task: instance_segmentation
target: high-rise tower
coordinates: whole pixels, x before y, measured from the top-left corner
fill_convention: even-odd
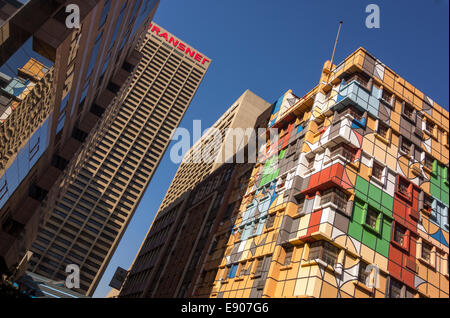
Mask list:
[[[219,213],[218,206],[223,203],[228,185],[235,167],[235,160],[227,164],[225,162],[229,158],[245,148],[246,139],[245,135],[239,133],[248,127],[255,138],[255,128],[264,127],[270,114],[270,104],[252,92],[247,90],[215,123],[212,127],[217,130],[210,130],[201,137],[185,155],[166,194],[136,257],[119,297],[174,297],[185,291],[186,287],[174,285],[169,286],[165,284],[167,280],[184,279],[183,266],[192,262],[196,265],[199,255],[192,250],[196,249],[202,251],[204,242],[215,217]],[[171,265],[175,258],[183,264],[178,263],[179,268],[175,270]],[[178,244],[186,244],[181,248],[174,251],[171,247]],[[213,131],[217,132],[219,138],[213,138]],[[228,144],[230,151],[227,153],[225,149]],[[202,235],[203,243],[197,240]],[[186,237],[188,230],[190,234]]]
[[[142,55],[130,85],[125,92],[124,102],[113,105],[113,112],[105,113],[103,108],[95,104],[91,108],[96,115],[102,116],[102,126],[97,128],[88,138],[84,151],[78,154],[59,183],[45,208],[50,216],[40,230],[32,249],[34,255],[30,263],[32,271],[53,279],[62,279],[66,276],[65,269],[68,264],[77,264],[81,270],[81,291],[89,295],[93,293],[141,198],[170,141],[172,134],[177,127],[194,96],[211,62],[209,58],[156,24],[151,24],[144,41],[137,50]]]
[[[70,0],[31,0],[27,1],[1,1],[0,16],[0,73],[0,142],[0,273],[14,274],[36,234],[39,222],[46,217],[41,208],[51,188],[56,182],[69,162],[79,150],[87,136],[99,121],[98,108],[107,110],[111,104],[121,99],[121,88],[130,76],[141,55],[135,48],[147,28],[159,4],[159,0],[102,0],[98,1]],[[71,13],[79,16],[79,26],[69,23]]]

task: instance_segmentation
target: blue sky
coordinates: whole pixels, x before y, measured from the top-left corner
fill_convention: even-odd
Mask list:
[[[301,97],[318,83],[323,64],[331,55],[339,21],[344,21],[334,60],[337,64],[361,45],[413,85],[447,109],[449,104],[449,0],[393,1],[369,1],[353,0],[339,1],[325,0],[321,1],[285,0],[272,1],[266,0],[161,0],[154,21],[212,59],[212,63],[180,126],[192,130],[192,120],[201,119],[203,130],[213,124],[218,118],[247,88],[271,103],[289,89]],[[170,162],[168,150],[156,172],[93,297],[104,297],[110,291],[109,282],[117,266],[128,268],[132,262],[172,179],[178,166]],[[380,29],[365,28],[366,6],[372,3],[380,5]]]

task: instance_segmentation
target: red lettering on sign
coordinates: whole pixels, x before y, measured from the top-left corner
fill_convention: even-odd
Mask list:
[[[201,55],[197,53],[195,56],[195,59],[199,62],[201,62],[202,58],[202,55]]]
[[[159,35],[160,29],[156,26],[154,26],[151,31],[151,32],[155,32],[156,29],[156,34]]]
[[[180,41],[178,48],[179,49],[184,52],[185,51],[185,47],[184,43],[181,43]]]
[[[188,47],[187,49],[186,47],[186,54],[188,54],[192,57],[194,57],[195,51]]]
[[[172,37],[171,37],[169,41],[169,43],[172,43],[174,47],[177,47],[179,42],[179,40],[174,41],[176,40]]]
[[[169,35],[165,32],[161,34],[158,34],[162,31],[159,27],[155,26],[151,23],[150,22],[149,27],[150,32],[154,32],[155,33],[159,36],[164,38],[167,42],[180,50],[180,51],[185,52],[185,54],[189,55],[197,61],[202,63],[203,64],[208,63],[211,61],[209,59],[205,58],[199,53],[195,52],[196,51],[189,47],[187,45],[171,36],[169,40]]]
[[[158,36],[165,38],[166,41],[168,41],[168,37],[167,33],[164,33]]]

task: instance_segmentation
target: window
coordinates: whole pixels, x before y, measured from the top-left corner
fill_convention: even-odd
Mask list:
[[[424,194],[423,209],[429,212],[431,212],[432,208],[433,201],[432,197],[425,193]]]
[[[359,121],[361,121],[363,114],[362,112],[352,107],[350,108],[349,109],[348,114],[349,114],[355,119]]]
[[[429,244],[423,241],[422,242],[422,249],[421,258],[429,262],[431,257],[432,246]]]
[[[309,159],[307,159],[308,163],[307,167],[308,169],[312,169],[314,167],[315,157],[315,156]]]
[[[388,91],[384,89],[382,91],[382,99],[388,103],[389,104],[393,103],[392,102],[392,98],[393,94]]]
[[[3,197],[7,194],[8,191],[8,188],[6,180],[5,179],[3,183],[0,187],[0,200],[4,198]]]
[[[404,246],[406,233],[406,229],[398,224],[395,224],[394,233],[394,241],[399,244],[399,245]]]
[[[325,120],[324,122],[324,120],[319,123],[317,123],[317,127],[316,132],[321,132],[323,128]]]
[[[404,153],[409,154],[411,149],[412,143],[408,140],[406,138],[402,138],[401,149]]]
[[[284,266],[286,266],[290,264],[292,260],[293,248],[292,246],[284,249],[285,251]]]
[[[237,269],[239,264],[233,264],[230,268],[228,275],[228,278],[234,278],[236,275]]]
[[[376,229],[378,216],[379,214],[378,212],[369,207],[367,211],[366,219],[365,221],[367,225],[374,229]]]
[[[409,194],[409,183],[406,181],[400,178],[399,177],[398,186],[398,191],[402,194],[408,196]]]
[[[321,206],[330,202],[335,205],[338,209],[342,211],[346,211],[348,199],[348,195],[344,192],[341,190],[337,188],[331,188],[326,190],[322,193],[321,200]]]
[[[358,281],[365,284],[367,280],[368,276],[369,278],[369,274],[367,271],[367,266],[369,265],[361,260],[360,262],[358,276]]]
[[[36,143],[32,146],[30,143],[29,156],[29,161],[31,161],[38,152],[39,151],[40,137],[38,137]]]
[[[243,262],[240,267],[239,272],[237,276],[241,276],[246,275],[246,271],[245,269],[247,262]]]
[[[427,154],[425,154],[424,165],[427,168],[431,170],[432,170],[433,162],[433,157]]]
[[[311,260],[319,259],[331,266],[334,266],[337,261],[338,252],[338,248],[329,243],[325,241],[316,241],[311,244],[310,247],[309,255],[308,259]]]
[[[391,278],[390,280],[389,297],[392,298],[401,298],[402,293],[402,289],[403,287],[401,283]]]
[[[333,158],[338,155],[339,155],[345,158],[345,160],[352,162],[354,160],[355,154],[355,150],[344,144],[340,144],[330,149],[330,157]]]
[[[405,104],[404,107],[404,115],[410,119],[413,119],[414,112],[414,108],[411,106],[407,104]]]
[[[99,28],[101,28],[105,23],[107,19],[107,16],[109,12],[111,5],[111,0],[106,0],[103,9],[99,25]]]
[[[252,228],[251,236],[257,235],[258,223],[256,222],[251,224]]]
[[[273,215],[269,215],[266,222],[266,227],[267,229],[273,227],[275,218],[275,214],[271,214]]]
[[[257,264],[256,262],[256,267],[254,273],[255,276],[257,276],[261,275],[263,262],[263,258],[257,258],[256,260]]]
[[[382,178],[384,168],[379,164],[375,162],[374,163],[372,169],[372,176],[379,180],[383,179]]]
[[[282,190],[284,188],[286,180],[286,176],[282,176],[284,177],[281,177],[278,184],[277,185],[277,190]]]
[[[435,125],[433,122],[432,122],[427,118],[426,120],[425,129],[428,133],[433,134],[434,129]]]
[[[389,127],[383,123],[381,122],[379,122],[377,131],[378,135],[379,135],[384,138],[387,139],[388,135],[388,131]]]
[[[303,212],[305,199],[304,197],[300,199],[299,198],[298,209],[299,210],[297,210],[300,215]]]

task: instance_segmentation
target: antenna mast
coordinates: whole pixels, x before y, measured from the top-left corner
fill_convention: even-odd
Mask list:
[[[339,26],[335,42],[332,54],[330,66],[330,71],[331,71],[333,63],[335,52],[335,51],[339,37],[341,28],[343,23],[343,21],[340,21],[339,24]]]

